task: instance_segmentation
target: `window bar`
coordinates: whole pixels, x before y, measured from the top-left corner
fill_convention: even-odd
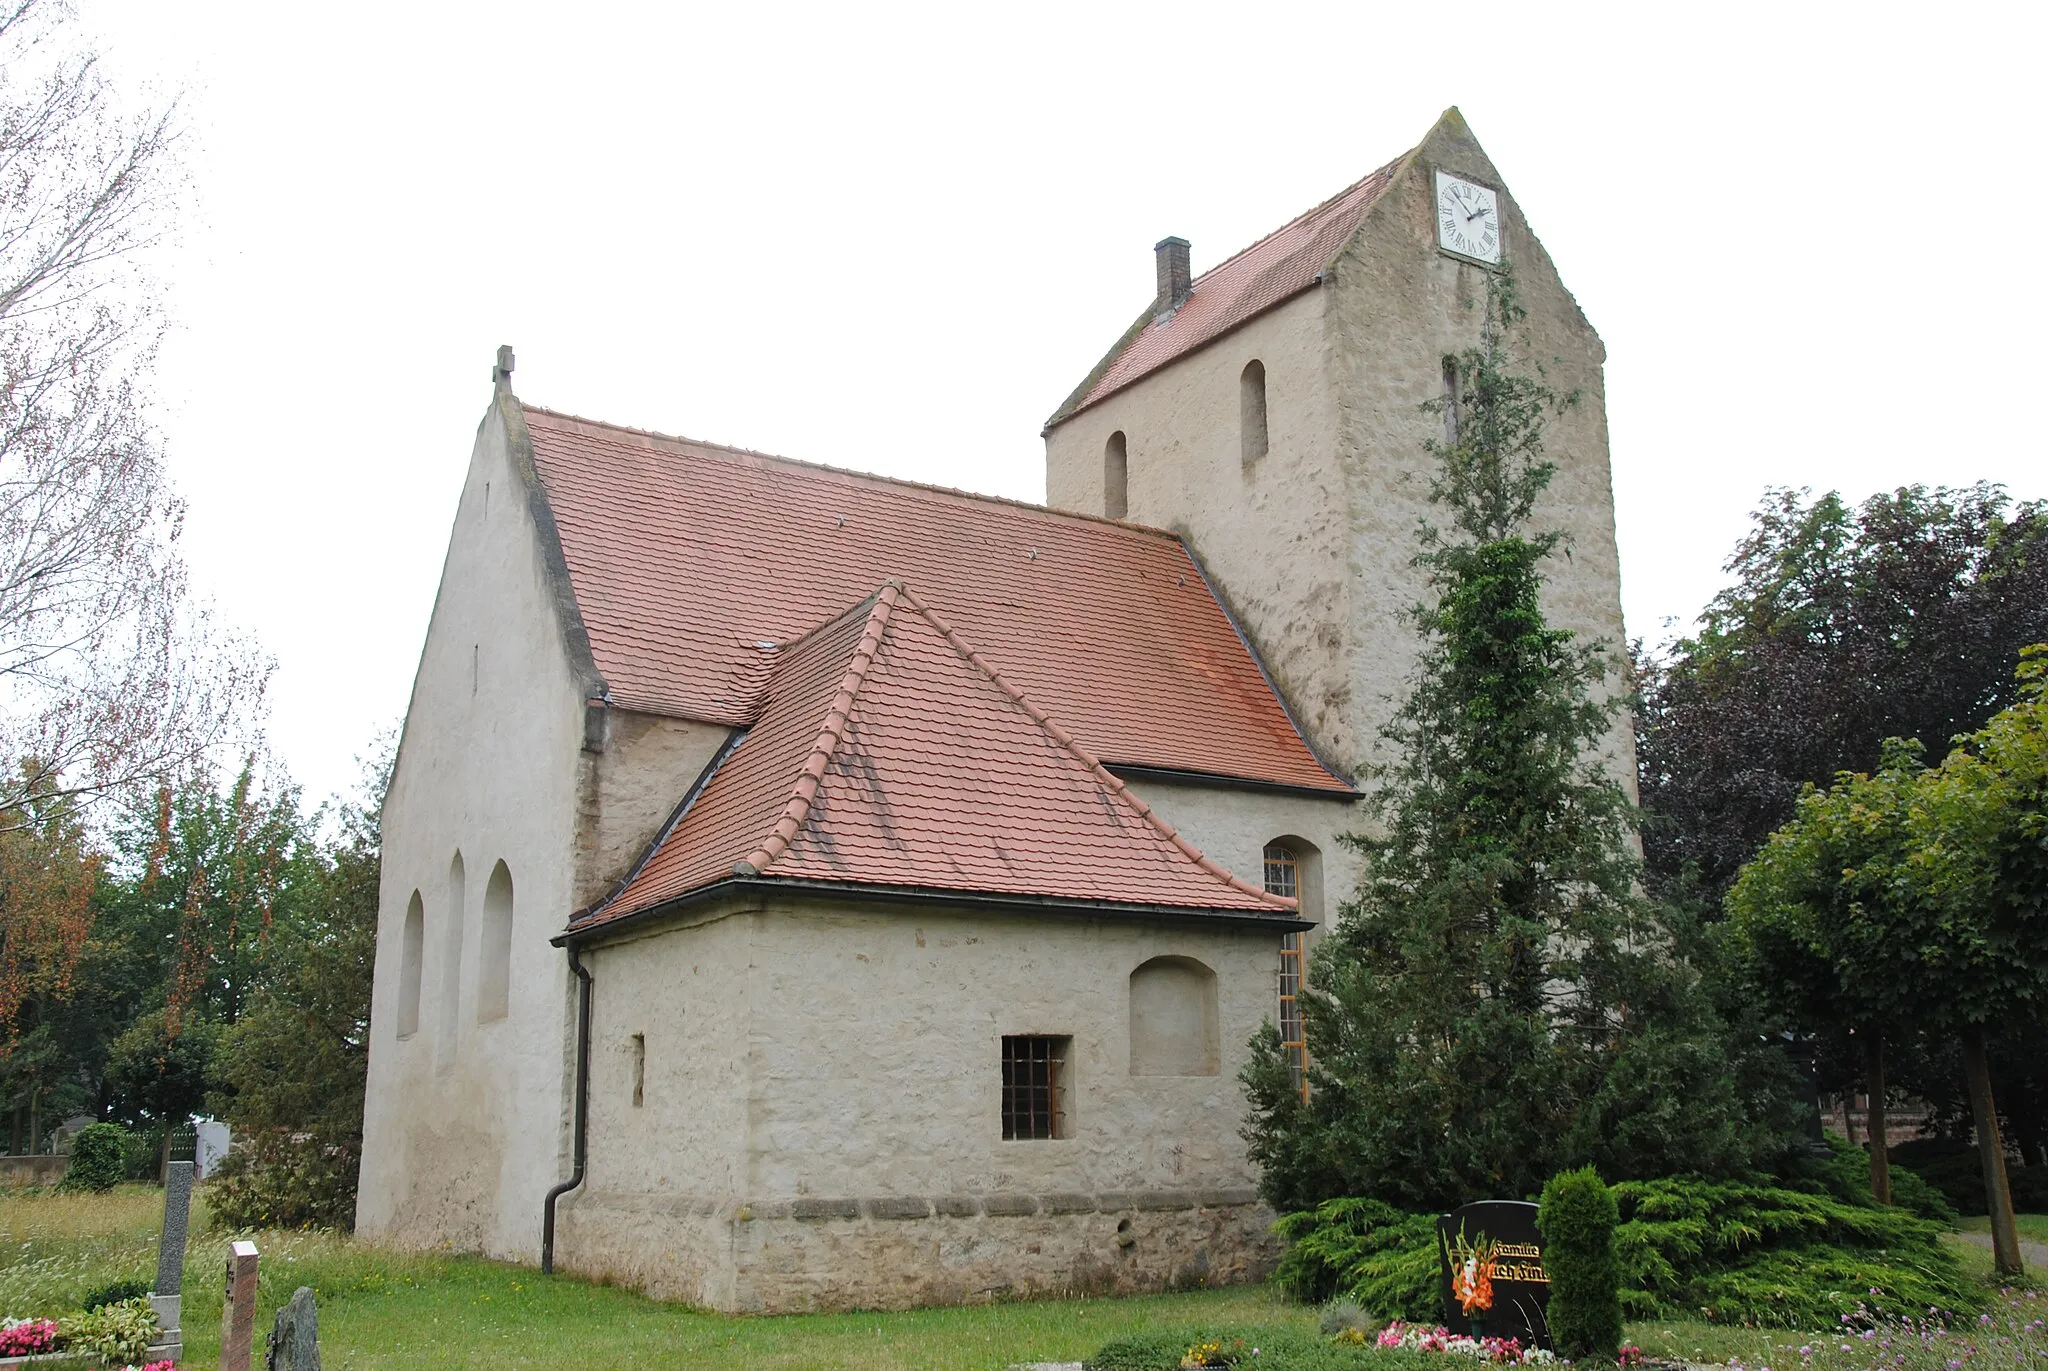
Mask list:
[[[1302,935],[1298,932],[1284,934],[1280,954],[1279,1001],[1279,1028],[1283,1054],[1289,1065],[1291,1080],[1304,1104],[1309,1101],[1309,1086],[1306,1072],[1308,1057],[1300,998],[1302,983]],[[1277,842],[1264,849],[1264,887],[1270,894],[1299,899],[1299,859],[1293,850]]]

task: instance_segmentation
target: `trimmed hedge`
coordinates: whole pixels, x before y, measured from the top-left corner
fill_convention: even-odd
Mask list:
[[[99,1121],[81,1129],[73,1139],[69,1165],[58,1186],[59,1190],[102,1192],[110,1191],[125,1178],[129,1133],[117,1125]]]
[[[1553,1175],[1542,1192],[1536,1225],[1543,1238],[1543,1262],[1550,1281],[1546,1320],[1559,1355],[1575,1360],[1591,1358],[1606,1361],[1616,1360],[1624,1328],[1619,1293],[1620,1272],[1615,1253],[1615,1232],[1619,1217],[1616,1201],[1593,1167]]]

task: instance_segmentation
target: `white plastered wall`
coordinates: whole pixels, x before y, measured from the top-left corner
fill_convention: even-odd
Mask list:
[[[653,1292],[728,1308],[810,1307],[888,1299],[896,1281],[922,1282],[923,1298],[959,1298],[940,1251],[848,1238],[836,1246],[788,1250],[791,1203],[860,1204],[902,1195],[932,1199],[942,1227],[947,1196],[972,1206],[991,1197],[1156,1192],[1224,1194],[1249,1213],[1256,1177],[1238,1133],[1246,1107],[1236,1076],[1255,1028],[1271,1015],[1277,931],[1202,923],[987,912],[948,907],[834,906],[773,896],[709,911],[584,953],[594,978],[590,1169],[584,1190],[563,1200],[559,1257],[566,1268],[623,1279]],[[1190,1077],[1131,1074],[1130,974],[1160,956],[1192,959],[1215,973],[1218,1070]],[[1006,1142],[1001,1135],[1001,1037],[1007,1033],[1069,1037],[1069,1138]],[[1113,1257],[1116,1223],[1092,1213],[1039,1236],[1042,1250],[987,1237],[961,1239],[995,1279],[1023,1281],[1040,1261],[1095,1262]],[[1262,1220],[1217,1252],[1217,1264],[1263,1260]],[[1106,1254],[1053,1248],[1087,1244],[1090,1224],[1109,1232]],[[633,1104],[635,1058],[644,1062],[642,1102]]]
[[[584,697],[569,662],[526,491],[510,457],[507,396],[502,396],[481,424],[459,505],[383,820],[383,865],[358,1224],[365,1237],[406,1245],[435,1245],[530,1261],[538,1250],[541,1196],[566,1173],[570,997],[564,954],[548,943],[571,907],[578,772],[583,733]],[[506,862],[514,892],[507,1016],[479,1024],[477,996],[482,907],[493,869]],[[407,904],[417,888],[426,913],[419,1031],[404,1040],[397,1036],[402,930]],[[450,908],[450,865],[459,852],[464,866],[462,908]],[[448,976],[449,921],[461,920],[460,962]]]

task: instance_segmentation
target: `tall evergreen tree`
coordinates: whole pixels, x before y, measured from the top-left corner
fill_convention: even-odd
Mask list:
[[[1253,1109],[1246,1134],[1274,1205],[1294,1209],[1339,1194],[1370,1195],[1410,1207],[1534,1193],[1555,1170],[1593,1162],[1615,1179],[1740,1167],[1774,1144],[1785,1121],[1768,1072],[1729,1071],[1732,1042],[1660,911],[1642,896],[1629,799],[1605,753],[1619,712],[1611,645],[1581,642],[1544,620],[1541,568],[1563,537],[1528,525],[1555,468],[1542,454],[1546,419],[1571,404],[1512,356],[1521,312],[1508,274],[1491,281],[1480,345],[1452,359],[1458,383],[1429,496],[1449,526],[1423,525],[1419,558],[1436,598],[1414,612],[1425,643],[1408,700],[1385,732],[1395,759],[1371,779],[1372,833],[1348,838],[1368,859],[1360,887],[1314,955],[1304,1009],[1313,1061],[1309,1102],[1293,1090],[1271,1026],[1256,1039],[1244,1079]],[[1744,1099],[1737,1083],[1754,1078],[1757,1097]]]

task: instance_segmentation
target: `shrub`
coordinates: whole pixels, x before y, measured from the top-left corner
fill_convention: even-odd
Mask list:
[[[1623,1311],[1629,1318],[1695,1317],[1717,1322],[1808,1328],[1868,1320],[1873,1315],[1925,1314],[1928,1310],[1975,1311],[1984,1298],[1940,1240],[1938,1226],[1901,1210],[1758,1183],[1670,1180],[1622,1182],[1611,1188],[1622,1222],[1615,1232]]]
[[[1543,1257],[1550,1284],[1547,1318],[1559,1354],[1575,1360],[1590,1358],[1613,1362],[1617,1355],[1622,1334],[1622,1317],[1614,1236],[1619,1217],[1614,1197],[1591,1166],[1554,1175],[1544,1186],[1537,1221],[1544,1242]]]
[[[208,1202],[216,1223],[232,1229],[284,1228],[330,1228],[346,1232],[353,1227],[359,1154],[355,1148],[326,1145],[312,1135],[276,1129],[236,1136],[236,1145],[209,1183]]]
[[[141,1363],[159,1330],[158,1320],[147,1297],[137,1297],[59,1320],[59,1326],[70,1351],[87,1353],[115,1366]]]
[[[60,1189],[70,1191],[82,1190],[103,1193],[111,1190],[126,1176],[127,1131],[112,1123],[100,1122],[86,1126],[73,1139],[70,1163],[59,1185]]]
[[[1274,1227],[1287,1246],[1274,1276],[1295,1300],[1318,1303],[1340,1294],[1352,1298],[1378,1319],[1435,1320],[1440,1314],[1440,1260],[1433,1216],[1408,1214],[1373,1199],[1341,1198],[1324,1202],[1313,1210],[1283,1215]]]
[[[85,1294],[80,1303],[84,1311],[91,1312],[106,1306],[146,1296],[152,1292],[150,1282],[141,1279],[127,1278],[115,1280],[94,1288]]]
[[[1355,1332],[1368,1336],[1377,1332],[1380,1321],[1375,1319],[1356,1301],[1348,1298],[1340,1298],[1330,1302],[1323,1310],[1319,1322],[1320,1329],[1325,1335],[1334,1336],[1348,1332]]]

